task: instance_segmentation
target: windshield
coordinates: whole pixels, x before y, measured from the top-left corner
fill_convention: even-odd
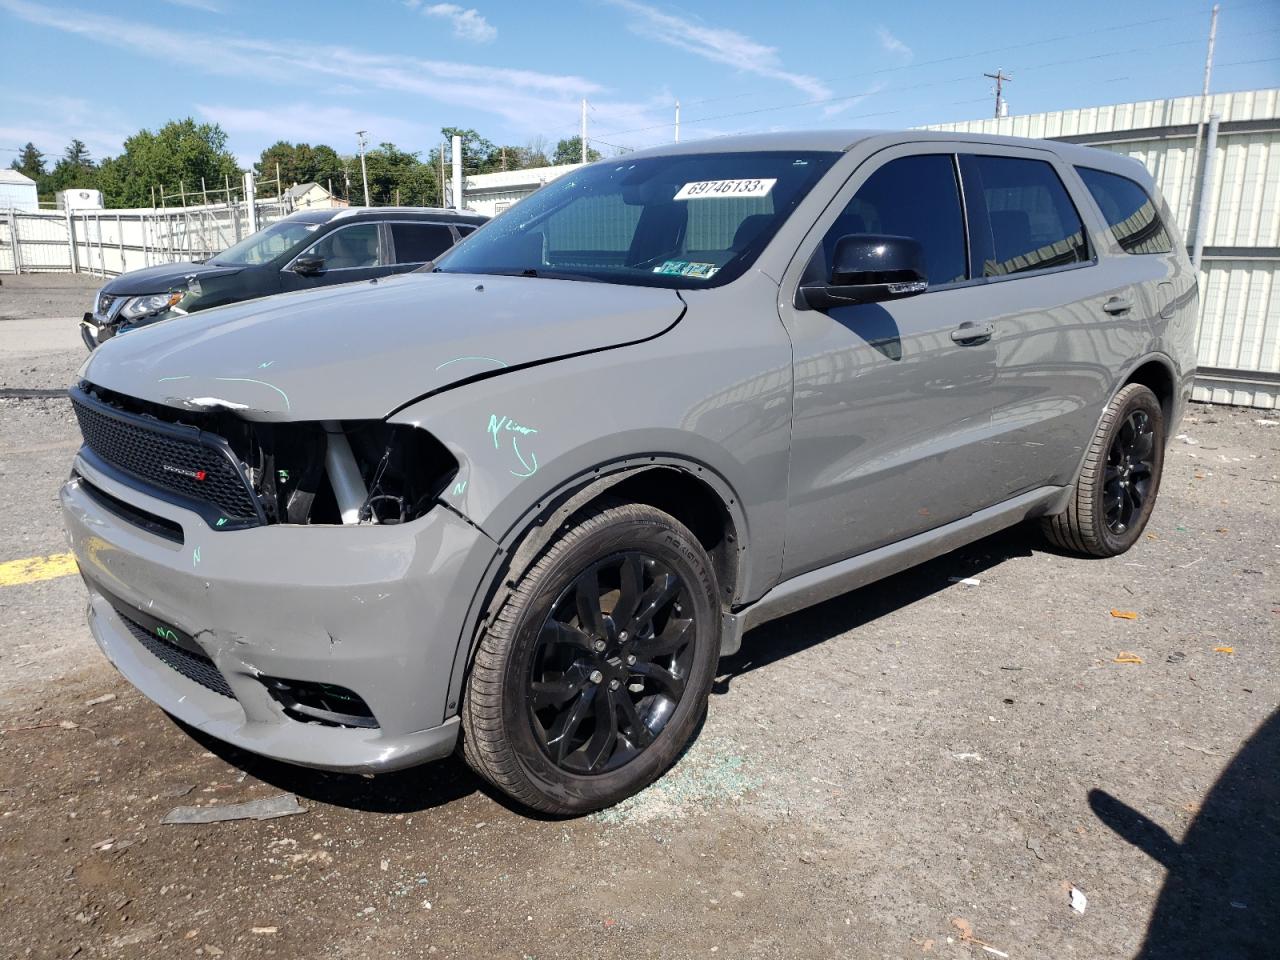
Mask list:
[[[505,213],[436,261],[436,270],[449,273],[502,274],[588,280],[689,289],[714,286],[731,281],[748,268],[794,208],[840,155],[827,152],[732,153],[680,155],[597,163],[561,177]]]
[[[210,263],[232,266],[247,266],[267,263],[304,241],[319,228],[322,224],[288,220],[278,222],[249,236],[210,259]]]

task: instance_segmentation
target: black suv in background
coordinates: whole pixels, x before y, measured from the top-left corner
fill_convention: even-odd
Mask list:
[[[419,208],[342,208],[301,211],[280,220],[205,261],[163,264],[125,273],[107,283],[96,294],[92,309],[81,320],[81,336],[90,351],[115,334],[194,311],[273,294],[368,279],[410,271],[435,258],[486,221],[486,217],[450,209]]]

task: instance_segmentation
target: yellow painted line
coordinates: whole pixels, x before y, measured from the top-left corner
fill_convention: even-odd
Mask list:
[[[78,568],[72,552],[34,557],[0,563],[0,587],[11,586],[58,578],[77,573]]]

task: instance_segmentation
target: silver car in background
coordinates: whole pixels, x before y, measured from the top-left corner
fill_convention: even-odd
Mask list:
[[[1038,521],[1057,548],[1100,557],[1122,553],[1138,539],[1156,500],[1165,447],[1191,393],[1197,288],[1187,257],[1148,175],[1136,162],[1082,146],[969,135],[830,131],[720,139],[638,152],[581,168],[535,193],[417,274],[222,307],[108,342],[92,355],[71,395],[85,440],[61,496],[69,538],[90,594],[89,624],[102,650],[135,685],[171,714],[219,739],[287,762],[374,773],[446,756],[459,745],[476,772],[520,802],[549,813],[581,813],[614,803],[653,782],[680,754],[704,713],[717,662],[752,626],[860,586],[1020,521]]]

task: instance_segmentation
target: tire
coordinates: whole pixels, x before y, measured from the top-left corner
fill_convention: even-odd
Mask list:
[[[1138,540],[1150,516],[1159,488],[1165,450],[1165,425],[1162,407],[1154,393],[1143,384],[1130,384],[1121,389],[1106,407],[1077,478],[1072,498],[1065,512],[1041,519],[1042,528],[1049,541],[1060,549],[1087,556],[1110,557],[1124,553]]]
[[[463,756],[474,771],[516,801],[543,813],[577,815],[608,807],[643,789],[667,770],[684,749],[704,714],[719,655],[721,624],[718,586],[710,558],[690,531],[671,516],[647,505],[611,504],[580,514],[514,585],[482,633],[468,680],[462,712]]]

